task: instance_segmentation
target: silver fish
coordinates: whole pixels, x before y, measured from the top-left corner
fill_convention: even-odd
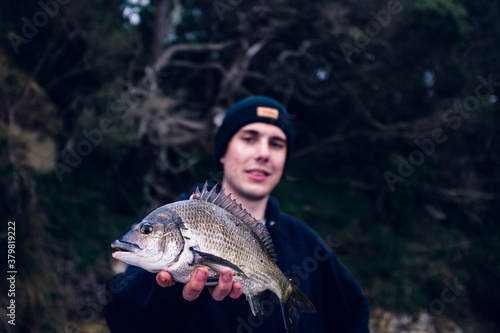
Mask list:
[[[233,280],[241,283],[253,315],[263,314],[262,299],[266,290],[273,292],[280,299],[286,330],[295,333],[300,313],[313,313],[317,310],[309,300],[282,272],[276,264],[277,258],[270,235],[262,222],[252,217],[245,209],[222,190],[218,193],[215,187],[209,192],[206,183],[201,192],[197,189],[193,200],[179,201],[159,207],[135,224],[110,246],[118,251],[113,253],[113,257],[129,264],[137,266],[154,273],[164,270],[170,273],[175,282],[187,283],[197,266],[205,266],[210,270],[207,285],[217,284],[219,272],[226,266],[234,271]]]

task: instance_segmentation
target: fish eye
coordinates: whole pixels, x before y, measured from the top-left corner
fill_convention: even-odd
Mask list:
[[[145,223],[147,224],[143,224],[140,228],[140,232],[143,234],[150,234],[153,230],[153,226],[151,224]]]

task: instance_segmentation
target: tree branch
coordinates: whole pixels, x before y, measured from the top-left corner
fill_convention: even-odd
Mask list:
[[[196,52],[219,51],[225,49],[234,45],[239,41],[236,40],[229,40],[231,41],[220,43],[194,44],[179,44],[171,46],[162,53],[152,67],[155,72],[159,72],[161,69],[169,64],[171,58],[176,54],[180,52]]]

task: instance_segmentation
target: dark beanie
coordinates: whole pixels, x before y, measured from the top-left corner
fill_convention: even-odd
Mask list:
[[[219,159],[225,155],[229,141],[238,130],[244,126],[251,123],[260,122],[271,124],[276,126],[283,130],[287,139],[287,152],[285,166],[286,167],[293,147],[294,133],[294,129],[289,114],[284,106],[275,100],[271,98],[263,96],[255,96],[242,99],[231,106],[226,113],[224,117],[221,125],[217,131],[215,136],[214,147],[215,158],[220,168],[223,169]]]

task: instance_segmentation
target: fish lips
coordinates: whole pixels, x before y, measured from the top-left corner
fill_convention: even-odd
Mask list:
[[[119,240],[115,240],[111,245],[111,247],[118,250],[118,251],[114,253],[123,252],[134,253],[140,250],[141,250],[141,248],[135,244],[130,243],[121,241]]]

